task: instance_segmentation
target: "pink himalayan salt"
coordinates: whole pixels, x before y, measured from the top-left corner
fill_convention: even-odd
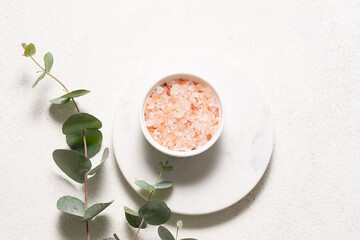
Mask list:
[[[219,103],[211,88],[187,79],[175,79],[156,87],[150,95],[146,98],[144,116],[146,125],[149,132],[156,142],[171,150],[178,151],[190,151],[196,149],[210,141],[212,137],[218,129],[220,120],[219,115]]]

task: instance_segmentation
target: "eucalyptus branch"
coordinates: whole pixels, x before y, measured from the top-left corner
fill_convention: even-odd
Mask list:
[[[86,227],[86,239],[90,240],[89,226],[88,221],[96,216],[113,202],[95,204],[88,209],[88,175],[94,175],[103,164],[108,157],[109,151],[106,147],[104,151],[100,164],[91,170],[92,165],[89,159],[97,154],[100,150],[102,142],[102,134],[98,129],[102,128],[102,123],[98,119],[91,115],[80,112],[79,108],[74,98],[82,96],[90,92],[87,90],[78,90],[70,92],[68,89],[60,80],[50,73],[54,61],[53,56],[50,52],[46,53],[44,57],[44,68],[32,57],[36,54],[36,49],[33,43],[27,44],[23,43],[24,52],[24,56],[30,57],[35,64],[42,70],[40,75],[33,85],[33,88],[47,75],[51,77],[61,85],[67,93],[57,98],[50,100],[53,104],[67,104],[71,99],[78,113],[69,117],[64,124],[62,130],[66,136],[66,140],[69,146],[73,150],[63,150],[59,149],[54,151],[53,156],[55,162],[62,171],[72,179],[79,183],[84,183],[85,187],[85,203],[75,197],[67,196],[61,197],[57,203],[57,208],[61,211],[65,213],[81,217],[85,223]],[[87,135],[93,139],[89,143],[87,140]]]
[[[39,64],[32,56],[33,55],[28,56],[34,61],[34,63],[42,69],[42,72],[44,72],[58,82],[64,89],[68,94],[69,92],[69,91],[66,87],[59,79],[54,76],[49,72],[50,70],[48,71]],[[73,102],[75,107],[78,113],[79,112],[80,114],[80,111],[75,100],[73,99],[75,98],[71,98],[72,102]],[[37,85],[33,86],[35,85],[32,86],[34,87]]]

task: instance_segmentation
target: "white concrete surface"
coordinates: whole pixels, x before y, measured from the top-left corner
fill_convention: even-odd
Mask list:
[[[270,166],[262,180],[252,192],[240,202],[221,212],[205,216],[191,217],[174,215],[169,225],[172,229],[177,219],[182,217],[185,227],[181,232],[181,237],[189,236],[207,240],[232,239],[359,239],[360,231],[360,2],[352,0],[315,0],[311,1],[289,0],[278,1],[252,0],[231,0],[225,1],[197,0],[69,1],[34,1],[2,0],[0,4],[0,57],[1,85],[0,122],[1,126],[0,149],[1,164],[0,185],[0,239],[84,239],[84,226],[73,218],[61,214],[54,205],[61,195],[74,195],[82,198],[82,186],[67,180],[53,162],[51,154],[54,149],[66,146],[61,130],[61,124],[71,111],[71,104],[64,108],[51,107],[47,100],[62,94],[60,87],[48,77],[36,89],[30,89],[36,77],[36,66],[22,55],[21,42],[34,42],[38,49],[37,60],[47,51],[51,51],[55,58],[53,73],[61,79],[72,89],[86,88],[93,92],[79,99],[80,108],[99,117],[103,122],[104,146],[111,146],[112,119],[119,96],[134,75],[159,56],[187,52],[228,59],[236,63],[255,80],[268,99],[272,109],[275,131],[275,148]],[[124,181],[112,156],[102,171],[89,183],[90,203],[117,199],[103,214],[90,224],[92,239],[102,239],[117,231],[121,239],[131,239],[135,230],[127,226],[122,209],[125,204],[131,207],[139,206],[143,201]],[[157,239],[156,227],[141,231],[139,239]]]

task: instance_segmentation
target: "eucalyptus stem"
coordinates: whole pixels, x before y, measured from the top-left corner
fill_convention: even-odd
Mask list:
[[[60,80],[50,73],[44,68],[31,56],[30,57],[38,67],[42,69],[45,73],[51,77],[61,85],[68,94],[69,92],[69,90],[67,88]],[[85,211],[87,208],[88,202],[87,179],[88,177],[86,173],[84,175],[85,194]],[[87,147],[85,131],[83,128],[82,133],[84,146],[85,156],[86,157],[88,156],[87,151]],[[87,240],[90,240],[90,236],[89,227],[88,221],[86,221],[86,230]],[[71,99],[78,113],[80,113],[79,107],[73,97]]]
[[[161,170],[163,171],[161,171],[157,180],[155,184],[153,185],[156,186],[162,175],[164,171],[164,169]],[[152,190],[154,191],[151,191],[149,196],[147,202],[149,202],[153,194],[153,192],[156,190]]]
[[[145,218],[146,217],[143,217],[138,229],[133,239],[134,240],[135,240],[144,222]]]
[[[87,210],[88,200],[88,196],[87,192],[88,194],[87,187],[87,173],[85,173],[84,176],[85,180],[84,178],[85,190],[85,211]],[[82,133],[83,137],[84,147],[85,156],[87,157],[88,153],[87,155],[87,146],[85,134],[85,130],[83,128]],[[90,236],[89,229],[88,221],[86,221],[86,228],[87,236],[87,240],[90,240]]]
[[[177,240],[178,237],[179,227],[177,227],[176,237],[175,240]]]

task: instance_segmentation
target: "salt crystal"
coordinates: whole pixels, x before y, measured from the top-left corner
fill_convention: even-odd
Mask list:
[[[159,95],[160,94],[164,91],[164,88],[160,86],[157,86],[156,91]]]

